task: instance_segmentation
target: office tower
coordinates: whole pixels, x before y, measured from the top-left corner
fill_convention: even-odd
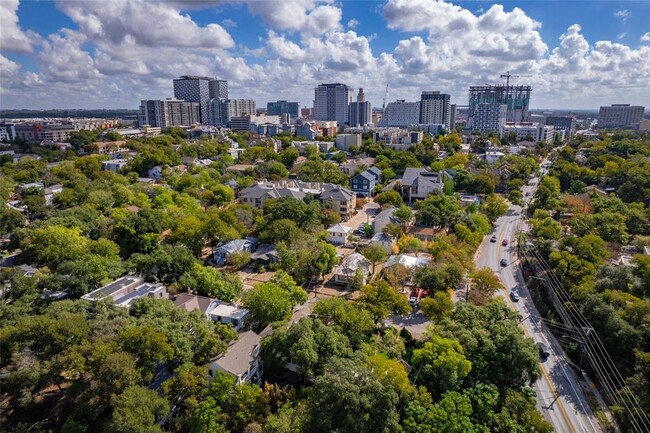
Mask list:
[[[228,99],[228,82],[225,80],[213,79],[209,79],[209,98],[211,99],[213,98]]]
[[[443,124],[448,130],[450,126],[450,95],[446,94],[442,94],[438,91],[423,91],[421,95],[419,122],[421,124]]]
[[[529,109],[531,86],[493,85],[483,85],[481,86],[471,86],[469,92],[469,101],[470,117],[479,104],[485,103],[496,104],[505,104],[507,108],[506,118],[506,122],[511,123],[525,122],[529,121]]]
[[[338,83],[322,84],[315,88],[314,113],[314,120],[332,121],[336,121],[340,127],[348,123],[348,110],[350,99],[351,88],[344,84]]]
[[[174,94],[175,98],[185,101],[199,103],[200,109],[201,123],[206,124],[208,123],[208,106],[210,99],[210,84],[211,78],[207,77],[193,76],[185,75],[173,80]]]
[[[450,114],[449,130],[453,130],[455,128],[456,122],[456,104],[450,104],[450,110],[449,108]]]
[[[491,103],[480,103],[474,107],[473,113],[470,119],[469,127],[471,131],[485,133],[492,131],[496,132],[501,137],[506,122],[507,112],[507,104]]]
[[[628,127],[635,126],[640,123],[642,118],[643,118],[645,107],[641,106],[632,106],[629,104],[613,104],[610,106],[601,106],[600,109],[598,119],[598,128],[605,128]]]
[[[398,101],[388,103],[377,126],[384,127],[401,127],[405,128],[419,123],[420,109],[420,102],[405,102],[405,100],[396,100]]]
[[[570,137],[574,135],[575,132],[576,118],[575,116],[547,116],[545,120],[545,124],[548,125],[553,126],[555,130],[564,130],[566,137]]]
[[[255,100],[243,99],[226,99],[212,98],[209,103],[209,117],[208,115],[209,124],[215,126],[227,126],[233,117],[241,117],[245,115],[256,115],[256,105]]]
[[[284,114],[288,114],[292,118],[299,117],[299,106],[298,102],[288,102],[285,100],[281,100],[274,102],[267,102],[267,115],[276,115],[280,116]]]
[[[189,102],[176,99],[166,99],[162,100],[142,100],[140,108],[140,125],[147,125],[164,128],[174,126],[189,126],[195,123],[200,123],[200,104],[193,102]]]
[[[351,102],[349,106],[349,126],[363,126],[372,124],[372,109],[370,101],[365,101],[365,96],[363,90],[363,88],[359,88],[356,102]]]

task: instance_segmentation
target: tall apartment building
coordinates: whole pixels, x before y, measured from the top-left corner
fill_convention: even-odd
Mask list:
[[[177,99],[170,99],[160,100],[142,100],[140,108],[140,125],[148,125],[163,128],[174,126],[189,126],[193,124],[201,122],[200,113],[200,104],[195,102],[189,102]]]
[[[635,126],[640,123],[642,118],[643,118],[645,107],[641,106],[632,106],[629,104],[613,104],[610,106],[601,106],[600,109],[598,119],[598,128],[630,127]]]
[[[256,115],[256,105],[255,100],[245,99],[224,99],[214,98],[209,101],[208,116],[208,124],[215,126],[227,126],[233,117],[240,117],[246,115]]]
[[[315,88],[314,110],[313,115],[315,120],[329,120],[336,121],[339,127],[345,125],[349,120],[349,114],[348,110],[350,99],[352,89],[345,84],[337,83],[321,84]]]
[[[4,123],[0,123],[0,141],[11,141],[15,139],[16,137],[15,125],[12,123],[6,123],[2,122]]]
[[[496,103],[479,103],[474,108],[473,114],[470,118],[469,129],[474,132],[486,133],[490,131],[495,131],[500,137],[503,133],[503,128],[506,123],[507,111],[507,105]]]
[[[449,118],[450,116],[449,129],[451,130],[455,128],[456,122],[456,104],[450,104],[450,110],[449,108],[450,114]]]
[[[532,90],[530,86],[494,85],[484,85],[480,86],[471,86],[469,92],[469,105],[470,117],[472,116],[477,106],[484,103],[505,104],[507,108],[506,119],[507,123],[512,123],[525,122],[529,121],[529,112],[530,94]]]
[[[545,119],[545,124],[548,125],[553,126],[555,130],[564,130],[567,137],[573,136],[575,132],[576,122],[576,116],[547,116]]]
[[[365,100],[365,95],[362,88],[359,88],[356,102],[351,102],[349,106],[349,126],[363,126],[372,124],[372,110],[371,103]]]
[[[288,102],[285,100],[281,100],[274,102],[267,102],[267,115],[275,115],[280,116],[283,114],[288,114],[292,118],[299,117],[299,110],[300,110],[298,102]]]
[[[425,91],[421,93],[419,123],[422,124],[443,124],[448,130],[450,126],[450,95],[446,94],[442,94],[438,91]]]
[[[396,100],[398,101],[388,103],[377,126],[386,127],[400,127],[404,128],[419,123],[420,111],[420,102],[405,102],[405,100]]]
[[[213,79],[209,79],[209,98],[211,99],[213,98],[228,99],[228,82],[225,80]]]

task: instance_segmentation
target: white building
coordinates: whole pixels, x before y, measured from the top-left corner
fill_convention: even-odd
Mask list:
[[[450,95],[446,94],[442,94],[438,91],[425,91],[421,93],[419,124],[443,124],[448,130],[450,125]]]
[[[336,121],[339,127],[344,126],[349,120],[349,106],[352,89],[345,84],[338,83],[322,84],[315,88],[314,111],[314,120]]]
[[[420,102],[405,102],[405,100],[397,100],[397,101],[389,103],[386,107],[378,124],[381,127],[401,127],[405,128],[411,125],[418,124],[420,116]]]
[[[125,159],[112,159],[114,160],[101,161],[102,169],[103,170],[107,171],[118,172],[128,164],[128,161]]]
[[[601,106],[600,109],[598,119],[598,127],[601,128],[629,127],[638,125],[643,117],[644,113],[645,107],[641,106],[632,106],[629,104],[613,104],[610,106]]]
[[[348,152],[352,146],[360,147],[362,143],[362,135],[357,133],[358,134],[338,134],[336,137],[336,148],[343,151]]]
[[[167,298],[167,294],[166,287],[159,283],[147,283],[140,277],[127,275],[116,280],[102,287],[84,295],[80,298],[92,301],[97,301],[111,297],[116,305],[122,307],[129,308],[135,300],[145,296],[157,299]]]
[[[538,123],[523,123],[519,124],[508,124],[503,127],[503,135],[515,132],[517,137],[517,141],[528,139],[536,143],[540,141],[543,141],[547,143],[552,143],[555,136],[555,128],[551,125],[542,125]]]
[[[328,233],[327,241],[332,244],[337,245],[342,245],[346,243],[350,234],[353,230],[353,228],[339,224],[335,224],[337,225],[332,226],[327,229],[327,235]]]
[[[503,127],[505,126],[507,113],[507,105],[495,103],[479,103],[476,107],[469,120],[469,129],[474,132],[486,133],[492,130],[500,136],[503,134]]]

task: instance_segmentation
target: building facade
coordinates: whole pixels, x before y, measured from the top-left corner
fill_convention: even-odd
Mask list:
[[[644,113],[645,107],[641,106],[632,106],[629,104],[613,104],[610,106],[601,106],[600,109],[598,119],[598,128],[634,127],[638,125],[643,117]]]
[[[411,125],[418,124],[420,115],[420,102],[407,102],[404,100],[397,100],[397,101],[389,103],[386,107],[377,125],[381,127],[400,127],[405,128]]]
[[[550,125],[543,125],[536,123],[522,123],[520,124],[508,124],[503,127],[503,135],[508,134],[513,132],[516,133],[517,141],[526,140],[526,139],[536,143],[540,141],[548,143],[552,143],[555,137],[555,128]]]
[[[0,123],[0,141],[11,141],[15,139],[16,137],[15,125],[11,123]]]
[[[329,120],[336,121],[339,126],[344,126],[349,120],[349,108],[351,89],[347,85],[339,83],[332,83],[330,84],[321,84],[315,88],[314,110],[313,114],[314,120]]]
[[[576,118],[575,116],[547,116],[545,120],[545,124],[548,125],[553,126],[555,130],[564,130],[567,137],[573,136],[575,132]]]
[[[443,124],[448,130],[450,126],[450,95],[446,94],[442,94],[438,91],[424,91],[421,95],[420,105],[419,124]]]
[[[288,114],[292,118],[299,117],[299,106],[298,102],[289,102],[285,100],[281,100],[274,102],[267,102],[267,115],[273,115],[280,116],[283,114]]]
[[[210,99],[210,82],[212,79],[208,77],[194,76],[185,75],[173,80],[174,96],[176,99],[198,103],[200,107],[200,122],[204,124],[208,124],[208,106]]]
[[[356,134],[340,134],[336,135],[336,148],[343,151],[348,152],[352,146],[360,147],[362,143],[362,135],[358,133]]]
[[[362,88],[360,88],[358,93],[356,102],[351,102],[349,106],[349,125],[354,127],[355,126],[363,126],[372,124],[372,110],[371,103],[365,100],[365,96]]]
[[[469,104],[470,118],[478,105],[483,103],[500,104],[505,104],[507,108],[506,117],[506,122],[511,123],[525,122],[529,121],[529,112],[530,94],[532,90],[530,86],[494,85],[484,85],[480,86],[471,86],[469,92]]]
[[[473,132],[487,133],[492,130],[500,136],[503,134],[503,127],[505,126],[507,113],[507,107],[505,104],[493,103],[480,103],[475,107],[471,117],[470,116],[469,129]]]
[[[224,99],[228,99],[228,82],[225,80],[213,79],[209,79],[209,99],[215,98]]]
[[[140,107],[140,125],[148,125],[163,128],[174,126],[189,126],[196,123],[201,123],[200,112],[200,104],[195,102],[191,102],[175,99],[165,99],[163,100],[142,100]]]

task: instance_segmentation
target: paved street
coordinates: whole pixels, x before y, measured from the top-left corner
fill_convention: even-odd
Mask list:
[[[497,242],[490,242],[491,235],[487,235],[480,247],[478,256],[475,264],[477,268],[488,267],[495,270],[506,288],[500,295],[506,300],[510,308],[520,313],[523,319],[522,328],[525,334],[537,342],[543,342],[549,348],[550,356],[539,365],[543,376],[533,385],[537,395],[538,408],[547,420],[553,424],[556,432],[586,432],[590,433],[602,431],[588,404],[584,394],[567,358],[557,341],[546,327],[537,310],[528,291],[525,287],[522,273],[517,258],[515,236],[523,223],[521,206],[511,205],[508,213],[497,221],[494,233],[497,237]],[[526,185],[522,190],[525,197],[532,197],[540,178],[535,178],[532,184]],[[511,288],[517,285],[521,288],[517,291],[521,299],[514,304],[508,295]],[[499,264],[502,259],[507,259],[507,266],[503,267]],[[504,238],[509,241],[507,246],[501,245]]]

